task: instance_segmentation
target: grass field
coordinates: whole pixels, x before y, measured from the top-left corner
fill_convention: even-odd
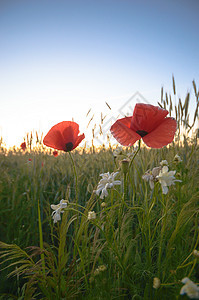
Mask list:
[[[23,151],[19,149],[1,149],[0,158],[0,215],[1,229],[0,233],[1,263],[0,299],[147,299],[187,299],[186,295],[180,295],[180,291],[183,286],[182,279],[187,277],[195,283],[199,282],[199,251],[199,233],[198,225],[199,201],[199,154],[198,131],[189,132],[192,124],[188,123],[189,107],[189,97],[175,106],[166,94],[160,105],[177,115],[178,129],[175,140],[167,147],[160,149],[150,149],[141,144],[141,148],[123,147],[122,153],[115,153],[113,148],[87,149],[75,150],[70,153],[60,152],[58,156],[54,157],[51,150],[44,151],[41,141],[37,143],[37,147]],[[142,177],[147,171],[159,166],[163,171],[164,159],[168,162],[169,171],[176,171],[173,175],[177,181],[168,187],[168,192],[164,194],[160,179],[153,180],[154,188],[150,188],[150,180]],[[122,181],[107,190],[109,195],[103,199],[95,192],[103,174],[109,172],[117,172],[113,181]],[[53,224],[51,204],[60,204],[61,199],[69,200],[59,221]],[[196,93],[196,108],[193,125],[198,119],[198,93]]]

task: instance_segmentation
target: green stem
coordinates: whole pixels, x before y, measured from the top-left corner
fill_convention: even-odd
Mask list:
[[[166,205],[164,204],[165,200],[165,198],[163,194],[162,193],[163,200],[164,201],[162,201],[164,205],[163,206],[163,213],[162,224],[160,240],[159,248],[158,263],[158,272],[160,277],[161,271],[161,266],[162,252],[164,237],[166,227],[166,223],[167,219],[166,221],[167,211],[167,204],[168,204],[166,201]]]
[[[128,186],[127,181],[128,183],[127,178],[127,173],[124,173],[123,176],[124,183],[123,190],[123,203],[126,203],[128,190]]]
[[[44,249],[43,244],[43,238],[42,227],[41,218],[40,203],[38,199],[38,215],[39,231],[39,236],[40,244],[40,248],[43,252]],[[45,275],[45,259],[44,254],[42,251],[41,255],[42,267],[44,277]]]
[[[69,150],[69,154],[73,167],[73,168],[75,179],[75,194],[76,204],[78,204],[78,179],[75,165],[74,160],[70,151]]]
[[[130,169],[130,168],[134,160],[140,149],[141,144],[141,140],[139,140],[138,144],[138,148],[130,162],[129,167],[129,171]]]
[[[191,275],[197,263],[197,258],[195,258],[193,262],[192,268],[191,269],[187,277],[190,278]]]
[[[128,174],[126,174],[126,182],[130,182],[130,170],[133,162],[136,156],[140,150],[141,142],[141,140],[139,140],[138,144],[138,148],[136,152],[134,153],[133,157],[130,162],[129,165],[128,170]],[[132,189],[133,191],[134,194],[134,188]],[[124,202],[125,204],[125,201]]]
[[[75,223],[74,221],[74,239],[77,239],[78,237],[79,221],[79,217],[78,200],[78,179],[75,165],[73,157],[70,151],[69,154],[72,164],[75,178],[75,208],[77,212],[77,218]],[[77,245],[75,242],[74,252],[79,249],[77,249]]]

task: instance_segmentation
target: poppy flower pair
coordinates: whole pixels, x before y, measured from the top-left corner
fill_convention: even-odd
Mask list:
[[[136,105],[132,117],[126,117],[118,120],[111,126],[110,130],[115,139],[123,146],[131,146],[138,140],[142,138],[144,142],[148,147],[155,148],[161,148],[165,146],[173,141],[177,126],[176,120],[170,117],[166,118],[168,111],[159,107],[147,104],[140,103]],[[84,134],[79,135],[79,126],[77,123],[69,121],[64,121],[57,124],[52,127],[44,138],[43,143],[47,146],[60,150],[67,152],[71,151],[77,147],[81,141],[85,138]]]

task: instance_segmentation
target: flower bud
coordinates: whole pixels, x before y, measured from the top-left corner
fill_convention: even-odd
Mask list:
[[[162,160],[160,163],[161,166],[168,166],[168,164],[167,160]]]
[[[197,258],[199,258],[199,251],[195,249],[194,251],[193,249],[193,255]]]
[[[177,153],[174,158],[174,162],[178,163],[182,162],[182,159],[181,158]]]
[[[124,159],[120,162],[122,171],[124,174],[128,173],[129,161],[128,159]]]
[[[155,277],[153,279],[153,287],[154,289],[158,289],[160,287],[161,283],[159,278]]]
[[[93,211],[89,211],[88,214],[88,220],[96,219],[96,213]]]
[[[101,205],[102,208],[105,208],[106,207],[106,203],[104,202],[102,202]]]

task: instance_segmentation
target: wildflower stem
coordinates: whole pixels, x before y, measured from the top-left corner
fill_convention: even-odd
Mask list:
[[[193,264],[193,261],[189,262],[188,263],[183,265],[182,263],[182,265],[177,267],[176,270],[176,271],[180,269],[184,268]],[[189,256],[189,257],[192,256],[192,252]],[[189,276],[190,276],[190,275],[189,274]]]
[[[128,186],[127,181],[128,183],[127,178],[127,173],[124,173],[123,176],[123,181],[124,179],[123,185],[124,183],[123,190],[123,203],[126,203],[128,191]]]
[[[38,199],[38,215],[39,231],[40,247],[40,248],[43,252],[44,247],[43,249],[43,238],[42,227],[41,218],[40,203]],[[42,251],[41,255],[42,267],[44,277],[45,275],[45,261],[44,254]]]
[[[192,268],[191,269],[187,277],[189,278],[191,275],[194,269],[197,262],[197,258],[195,258],[193,262]]]
[[[163,200],[162,202],[163,206],[163,210],[162,225],[160,237],[159,251],[158,260],[158,267],[159,277],[161,273],[160,266],[161,268],[161,265],[162,253],[164,237],[166,228],[166,224],[167,208],[168,203],[167,201],[165,206],[165,198],[163,193],[162,195]]]
[[[195,241],[194,249],[196,249],[198,245],[199,241],[199,232],[197,235],[196,243]],[[196,220],[196,229],[197,227],[196,231],[198,232],[198,227],[197,222]],[[195,219],[197,220],[197,218]],[[198,216],[197,215],[197,217],[198,217]]]

